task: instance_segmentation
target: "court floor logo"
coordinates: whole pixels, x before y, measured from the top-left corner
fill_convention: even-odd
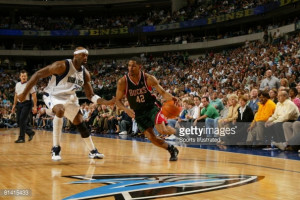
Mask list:
[[[133,200],[150,199],[182,195],[186,195],[194,193],[199,193],[239,186],[242,185],[251,183],[262,179],[264,177],[252,175],[238,175],[216,174],[120,174],[122,175],[115,174],[110,175],[94,175],[87,180],[87,176],[63,176],[70,178],[78,179],[78,181],[70,182],[70,184],[105,184],[105,185],[67,197],[65,200],[76,199],[89,199],[102,198],[110,196],[114,196],[116,200]]]

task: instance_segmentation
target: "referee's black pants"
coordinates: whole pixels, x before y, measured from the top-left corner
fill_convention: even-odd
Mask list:
[[[25,133],[29,134],[27,135],[32,135],[33,133],[32,127],[28,124],[29,116],[31,116],[32,105],[33,105],[31,100],[28,100],[21,103],[19,101],[17,104],[17,122],[19,126],[20,130],[19,140],[20,139],[25,139]]]

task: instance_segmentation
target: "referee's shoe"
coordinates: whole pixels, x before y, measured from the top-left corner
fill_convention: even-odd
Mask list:
[[[34,135],[35,135],[35,133],[33,130],[29,135],[27,132],[27,134],[29,137],[28,141],[31,141],[32,140]],[[17,138],[19,139],[14,142],[16,143],[25,143],[25,139],[21,138]]]
[[[16,143],[25,143],[25,140],[21,138],[17,138],[19,139],[14,142]]]
[[[30,135],[28,132],[29,139],[27,140],[30,141],[32,140],[34,135],[35,135],[35,132],[33,130]]]

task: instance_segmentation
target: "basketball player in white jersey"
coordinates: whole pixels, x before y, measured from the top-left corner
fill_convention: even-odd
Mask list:
[[[23,101],[25,97],[33,86],[37,83],[39,79],[49,77],[47,76],[52,76],[47,87],[44,90],[43,100],[51,112],[55,115],[53,121],[53,138],[52,159],[56,161],[61,159],[60,152],[61,151],[60,142],[63,120],[64,116],[72,122],[77,128],[85,142],[90,152],[89,155],[90,158],[104,158],[103,154],[99,153],[95,147],[87,127],[83,120],[83,118],[75,91],[83,87],[87,98],[96,104],[103,104],[107,105],[114,104],[114,99],[107,101],[94,94],[92,87],[90,83],[91,79],[90,75],[83,65],[87,63],[88,55],[88,50],[82,47],[77,47],[74,52],[74,56],[72,60],[70,59],[55,62],[41,69],[34,74],[28,82],[22,94],[18,95],[18,100]]]

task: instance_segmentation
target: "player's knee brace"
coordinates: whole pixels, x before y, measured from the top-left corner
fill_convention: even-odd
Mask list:
[[[83,122],[77,125],[76,126],[76,127],[80,133],[82,137],[82,138],[86,138],[90,136],[90,132],[85,123],[86,122]]]

